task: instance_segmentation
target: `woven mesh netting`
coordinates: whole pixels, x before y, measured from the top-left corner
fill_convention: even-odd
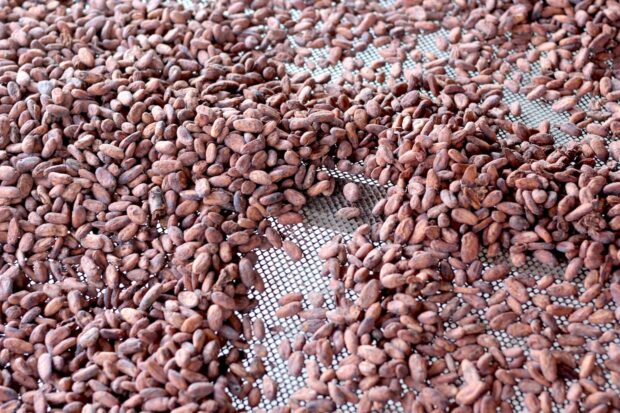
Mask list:
[[[278,299],[287,293],[300,292],[306,295],[312,292],[323,292],[329,303],[329,278],[321,275],[323,264],[317,255],[317,250],[336,234],[341,234],[345,239],[362,223],[375,222],[371,210],[374,204],[385,193],[386,188],[366,177],[330,170],[342,186],[347,182],[358,182],[363,188],[361,207],[362,217],[352,220],[339,219],[335,214],[338,209],[348,204],[341,192],[337,189],[332,197],[316,199],[303,210],[305,220],[303,224],[287,227],[277,227],[291,240],[299,244],[304,252],[304,258],[298,262],[292,262],[282,251],[272,250],[259,252],[258,270],[264,279],[267,290],[260,298],[260,306],[249,316],[263,318],[271,330],[263,344],[267,346],[270,355],[266,360],[267,373],[279,382],[279,391],[277,401],[263,401],[260,407],[268,411],[275,406],[286,404],[293,393],[303,386],[307,376],[291,377],[287,372],[286,362],[279,357],[277,350],[281,338],[288,337],[292,342],[299,333],[298,322],[276,318],[274,314]],[[553,111],[550,104],[541,99],[529,100],[523,93],[516,93],[504,87],[503,98],[508,106],[518,102],[521,108],[520,116],[508,115],[510,121],[519,121],[532,128],[546,120],[552,124],[551,132],[558,144],[565,144],[570,141],[580,139],[562,132],[556,126],[568,121],[569,114]],[[327,49],[303,49],[308,51],[304,66],[290,64],[286,67],[291,74],[308,71],[317,76],[328,73],[333,81],[341,78],[346,70],[341,62],[334,65],[326,64]],[[529,258],[526,266],[512,270],[511,274],[524,282],[532,296],[545,296],[545,289],[539,289],[536,282],[551,274],[559,284],[564,267],[546,267]],[[420,52],[421,63],[427,62],[429,55],[440,58],[448,56],[448,52],[439,48],[440,40],[449,34],[444,28],[436,32],[419,34],[416,39],[415,49]],[[526,338],[513,337],[504,331],[491,331],[503,348],[522,348],[526,356],[529,352]],[[530,72],[520,71],[514,64],[510,78],[524,85],[533,77],[541,73],[540,63],[536,62],[530,66]],[[379,49],[371,43],[354,57],[363,60],[364,66],[371,66],[380,59]],[[523,393],[517,383],[509,401],[515,412],[525,411]],[[549,297],[551,302],[578,308],[584,305],[575,298],[561,298]],[[603,369],[602,390],[620,391],[611,379],[610,372]],[[579,102],[579,109],[590,110],[594,100],[590,95],[584,95]],[[483,253],[481,259],[486,269],[491,263],[508,262],[507,258],[489,258]],[[494,282],[492,291],[483,292],[483,296],[487,299],[503,287],[501,282]],[[607,357],[605,348],[596,356],[597,366],[602,368]],[[566,331],[567,317],[560,317],[556,320],[558,332]],[[574,281],[578,286],[580,293],[585,291],[583,274]],[[403,411],[399,403],[389,402],[387,411]],[[605,324],[604,331],[617,333],[619,327],[615,324]],[[384,73],[388,78],[391,66],[387,63],[375,73]],[[409,58],[403,65],[404,70],[414,68],[416,63]],[[338,411],[354,412],[358,409],[353,405],[346,405]],[[447,65],[444,72],[451,77],[456,76],[454,69]],[[554,404],[553,412],[564,412],[565,405]],[[530,300],[524,306],[524,313],[535,306]],[[620,343],[619,334],[611,334],[612,342]],[[483,320],[484,310],[476,310],[476,314]],[[578,354],[585,352],[572,348],[563,348]],[[342,354],[334,360],[334,365],[347,355]],[[381,83],[375,80],[368,82],[380,87]],[[291,15],[299,19],[299,14],[292,10]],[[289,38],[292,45],[296,45],[294,38]],[[357,76],[360,71],[354,70],[352,75]],[[476,76],[477,72],[470,72],[470,76]],[[446,329],[456,327],[447,324]],[[573,382],[567,382],[568,389]],[[560,347],[556,342],[554,348]]]

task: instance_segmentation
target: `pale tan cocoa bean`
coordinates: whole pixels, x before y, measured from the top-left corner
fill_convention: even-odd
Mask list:
[[[359,185],[355,183],[351,182],[348,183],[343,186],[343,194],[346,200],[351,203],[355,203],[359,201],[361,197],[361,191]]]

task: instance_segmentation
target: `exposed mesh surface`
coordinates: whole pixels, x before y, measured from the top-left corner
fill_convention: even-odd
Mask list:
[[[292,319],[278,319],[275,315],[278,299],[289,292],[300,292],[305,295],[317,291],[325,293],[327,307],[333,306],[327,286],[330,279],[321,275],[322,262],[317,255],[318,249],[338,233],[347,238],[361,223],[374,223],[371,211],[373,205],[385,192],[386,188],[365,177],[343,173],[339,171],[328,171],[336,177],[340,186],[348,181],[361,183],[363,194],[358,206],[362,209],[362,216],[352,220],[339,219],[334,213],[340,208],[349,205],[338,188],[332,197],[312,200],[304,209],[304,223],[285,227],[274,222],[274,226],[288,239],[298,244],[304,252],[304,258],[298,262],[294,262],[281,250],[257,251],[258,259],[257,270],[265,281],[266,291],[259,296],[259,305],[250,314],[251,319],[262,318],[267,328],[266,338],[260,342],[269,350],[269,356],[264,359],[268,375],[278,382],[278,398],[272,402],[262,399],[259,408],[269,411],[274,407],[286,405],[291,395],[304,385],[305,373],[296,379],[287,373],[287,363],[278,355],[278,344],[282,338],[287,337],[292,341],[298,333],[299,322]],[[531,101],[523,94],[513,92],[504,87],[503,101],[508,105],[518,101],[523,112],[518,116],[507,115],[507,119],[520,121],[530,127],[538,126],[542,121],[548,120],[551,124],[551,132],[558,144],[564,144],[572,140],[579,139],[559,131],[556,126],[568,120],[569,114],[553,112],[550,104],[542,99]],[[332,81],[341,77],[345,70],[341,62],[334,65],[325,65],[328,53],[326,49],[304,49],[310,51],[302,67],[288,63],[287,70],[292,74],[308,70],[315,76],[330,73]],[[436,32],[417,35],[415,48],[421,52],[422,59],[415,63],[410,55],[403,65],[403,71],[413,69],[417,65],[429,62],[429,55],[441,58],[448,57],[449,53],[438,48],[437,37],[446,37],[448,33],[444,28]],[[533,286],[527,288],[531,296],[546,293],[535,285],[544,275],[553,275],[557,284],[562,281],[563,267],[544,267],[528,257],[527,266],[512,271],[511,276],[528,278]],[[504,348],[518,347],[529,353],[527,339],[512,336],[504,331],[494,331],[489,328],[487,332],[494,335]],[[513,71],[507,78],[521,80],[519,84],[524,85],[534,76],[541,74],[540,63],[530,64],[530,72],[520,72],[513,64]],[[355,55],[368,66],[381,59],[379,51],[372,43],[363,51]],[[510,402],[515,412],[525,411],[523,394],[516,385]],[[563,298],[549,297],[552,302],[566,305],[583,306],[576,298]],[[577,108],[590,111],[594,98],[587,94],[581,98]],[[612,384],[608,372],[601,390],[611,389],[620,393],[619,388]],[[507,259],[503,257],[488,258],[483,254],[481,259],[486,269],[491,263]],[[616,334],[613,342],[620,343],[618,325],[603,325],[603,330],[613,330]],[[491,283],[494,290],[483,294],[486,299],[503,286],[500,281]],[[579,294],[585,291],[583,275],[572,281],[578,285]],[[389,402],[386,411],[400,412],[403,408],[397,403]],[[558,328],[565,331],[567,321],[565,317],[555,317]],[[577,355],[586,354],[585,348],[562,348]],[[391,65],[387,63],[374,72],[385,73],[389,77]],[[596,356],[597,365],[601,368],[606,357],[606,351]],[[338,409],[343,412],[356,412],[356,406],[346,405]],[[566,405],[553,404],[553,412],[563,412]],[[454,69],[446,65],[445,72],[450,77],[456,76]],[[291,14],[294,20],[299,19],[300,13],[292,9]],[[471,310],[484,320],[484,310]],[[251,410],[249,406],[239,402],[238,409]],[[289,37],[292,47],[298,47],[293,36]],[[534,307],[530,301],[523,306],[524,310]],[[456,324],[448,324],[445,328],[455,328]],[[354,69],[353,76],[359,75],[359,71]],[[375,80],[368,83],[380,86]],[[342,353],[334,362],[343,358]],[[572,384],[567,380],[567,388]]]
[[[362,196],[358,205],[365,213],[359,218],[352,220],[344,220],[335,216],[335,211],[349,203],[340,195],[312,200],[304,210],[305,223],[285,227],[274,222],[274,226],[288,239],[298,244],[304,252],[304,257],[298,262],[293,262],[282,250],[257,251],[258,259],[257,270],[264,279],[266,291],[260,295],[259,306],[250,314],[250,318],[261,317],[268,328],[266,339],[260,342],[270,350],[265,362],[268,375],[278,382],[279,387],[277,400],[271,402],[264,400],[260,406],[268,411],[274,406],[286,404],[290,395],[303,386],[306,378],[305,373],[299,379],[288,375],[286,361],[281,359],[277,350],[280,342],[285,336],[292,342],[298,333],[298,321],[293,319],[277,319],[274,312],[278,306],[277,301],[283,295],[290,292],[300,292],[306,295],[312,292],[323,292],[326,299],[326,307],[333,308],[333,303],[330,298],[327,286],[330,278],[321,276],[322,263],[317,254],[317,250],[335,235],[340,234],[345,237],[355,230],[361,223],[373,221],[369,212],[375,202],[379,200],[384,192],[382,187],[368,183],[362,186]],[[356,411],[353,405],[341,411]],[[342,178],[338,178],[339,184],[346,181]],[[360,183],[368,180],[362,178]]]

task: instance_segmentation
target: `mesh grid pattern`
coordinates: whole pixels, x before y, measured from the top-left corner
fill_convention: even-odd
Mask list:
[[[250,314],[250,319],[261,318],[265,321],[267,334],[265,339],[259,343],[269,349],[269,355],[264,362],[269,376],[279,383],[278,398],[274,401],[263,400],[261,407],[268,411],[277,405],[285,405],[291,395],[303,386],[307,377],[304,371],[300,377],[290,376],[287,371],[287,362],[281,359],[278,353],[278,345],[283,338],[288,338],[292,343],[298,334],[298,321],[291,319],[277,319],[274,314],[279,297],[291,292],[300,292],[306,296],[313,292],[322,293],[326,299],[326,309],[334,308],[333,302],[330,298],[328,287],[329,278],[321,275],[322,262],[317,255],[317,250],[334,236],[340,234],[346,239],[360,224],[375,221],[370,212],[373,205],[385,194],[385,189],[364,177],[338,172],[334,172],[340,185],[348,181],[355,181],[361,184],[361,199],[357,204],[363,212],[361,216],[352,220],[338,218],[334,213],[340,208],[350,204],[340,195],[329,197],[314,198],[304,209],[304,224],[282,226],[274,221],[273,225],[289,240],[298,244],[304,252],[304,256],[299,262],[294,262],[281,250],[257,250],[258,259],[257,270],[265,282],[265,292],[260,295],[259,304]],[[349,406],[343,412],[355,412],[355,406]],[[334,357],[334,365],[344,356]],[[341,188],[337,188],[335,193],[341,193]],[[392,404],[394,411],[398,411],[396,405]],[[241,404],[239,408],[249,408]]]
[[[298,323],[274,319],[273,311],[277,306],[277,299],[288,292],[301,292],[305,295],[313,291],[327,292],[328,279],[321,276],[321,263],[316,254],[319,248],[337,233],[347,236],[362,222],[375,222],[370,212],[374,203],[385,190],[368,178],[335,171],[330,172],[341,180],[360,182],[364,191],[362,206],[363,213],[360,218],[349,221],[338,219],[334,214],[340,207],[349,205],[338,189],[332,197],[316,199],[304,209],[305,223],[289,228],[279,228],[289,235],[291,240],[299,243],[306,257],[300,262],[295,264],[280,251],[268,251],[259,253],[259,271],[268,287],[266,293],[262,295],[260,305],[252,316],[261,316],[268,325],[282,325],[285,333],[268,337],[266,345],[270,350],[267,366],[268,373],[279,382],[278,401],[261,405],[267,410],[275,405],[287,404],[288,396],[304,385],[304,377],[292,378],[286,371],[286,362],[280,360],[277,349],[280,339],[285,336],[292,340],[295,334]],[[519,116],[507,115],[510,120],[522,122],[529,127],[534,127],[547,120],[552,126],[551,132],[558,144],[565,144],[572,140],[578,139],[559,130],[555,126],[568,121],[569,114],[553,112],[551,104],[542,99],[529,100],[521,93],[515,93],[504,87],[503,101],[508,105],[518,102],[522,108]],[[403,65],[403,72],[429,61],[428,56],[432,55],[439,58],[447,58],[449,53],[438,48],[437,37],[445,37],[448,33],[444,28],[436,32],[418,34],[416,48],[423,53],[421,62],[414,62],[410,55]],[[324,66],[327,49],[312,50],[311,55],[306,58],[304,68],[289,64],[286,68],[292,73],[310,71],[314,76],[329,73],[333,81],[342,76],[344,68],[340,62],[333,66]],[[513,270],[511,276],[527,275],[535,281],[546,275],[552,275],[558,284],[561,280],[564,267],[551,268],[542,266],[529,257],[527,265],[517,271]],[[489,331],[494,335],[504,348],[518,347],[525,349],[525,355],[530,352],[525,338],[511,336],[505,331]],[[534,76],[540,74],[540,63],[534,62],[529,73],[520,73],[515,66],[508,79],[520,79],[521,87]],[[376,47],[370,43],[367,48],[356,56],[368,66],[381,58]],[[524,410],[524,395],[516,384],[511,404],[517,413]],[[550,297],[552,302],[567,305],[582,306],[576,298],[562,298]],[[591,96],[585,95],[579,102],[578,109],[589,111],[593,100]],[[396,403],[389,403],[385,411],[402,412],[402,407]],[[347,405],[340,407],[339,412],[356,412],[356,406]],[[567,322],[566,317],[560,317],[555,320],[559,327],[565,329]],[[499,258],[490,259],[483,255],[482,260],[486,268]],[[527,289],[531,295],[545,293],[534,286]],[[387,63],[377,72],[384,72],[389,76],[391,65]],[[455,77],[456,73],[449,65],[444,69],[448,76]],[[612,384],[608,373],[606,389],[620,390]],[[607,355],[597,354],[597,363],[600,367]],[[501,282],[493,282],[493,293],[503,286]],[[567,405],[554,405],[554,412],[561,412]],[[573,281],[579,284],[583,280],[583,276]],[[524,305],[524,309],[533,305],[530,301]],[[604,325],[603,329],[612,329],[613,325]],[[477,312],[482,320],[484,310]],[[580,284],[579,294],[586,289]],[[620,342],[617,334],[614,342]],[[567,380],[566,389],[572,383]],[[292,45],[295,46],[294,39],[290,38]],[[484,293],[486,299],[492,294]],[[360,72],[356,70],[352,73],[356,75]],[[379,86],[376,82],[369,82]]]
[[[353,221],[343,222],[334,216],[335,211],[348,204],[337,190],[334,196],[315,200],[304,209],[307,222],[292,229],[292,240],[299,241],[306,256],[301,263],[293,264],[280,252],[269,252],[261,254],[259,271],[272,290],[284,285],[285,289],[274,297],[262,298],[258,311],[268,324],[273,320],[273,311],[278,297],[292,291],[307,293],[319,286],[319,290],[324,289],[328,280],[320,275],[321,264],[316,257],[317,250],[336,233],[347,234],[354,230],[356,221],[369,222],[371,218],[370,211],[374,202],[369,202],[371,197],[364,196],[363,214],[361,218]],[[521,93],[515,93],[504,87],[503,101],[508,105],[518,102],[522,108],[519,116],[508,115],[510,120],[518,120],[530,127],[534,127],[548,120],[552,126],[551,132],[558,144],[565,144],[575,138],[553,127],[569,120],[568,113],[555,113],[544,99],[530,100]],[[343,74],[342,63],[325,67],[324,60],[328,53],[326,49],[312,51],[303,68],[288,64],[287,69],[292,73],[308,70],[316,76],[328,72],[334,81]],[[422,52],[422,63],[429,62],[428,55],[446,59],[450,54],[438,47],[437,37],[446,37],[448,33],[444,28],[436,32],[418,35],[416,48]],[[285,363],[278,360],[272,354],[273,364],[269,363],[273,377],[281,378],[279,398],[283,404],[287,401],[287,396],[303,385],[303,380],[294,379],[287,375]],[[561,280],[564,267],[553,268],[545,267],[528,258],[527,265],[517,271],[513,270],[511,276],[527,275],[536,281],[545,275],[552,275],[558,284]],[[504,348],[517,347],[525,349],[525,354],[529,353],[526,339],[510,336],[506,331],[491,331]],[[540,63],[534,62],[529,73],[520,73],[515,66],[508,79],[520,79],[521,87],[534,76],[540,74]],[[376,196],[381,194],[375,183],[371,184],[367,178],[338,173],[341,178],[362,183],[365,190]],[[364,51],[355,55],[368,66],[381,58],[376,47],[371,44]],[[524,410],[524,396],[516,384],[511,403],[516,412]],[[562,298],[550,297],[552,302],[567,305],[582,306],[576,298]],[[589,111],[593,98],[586,95],[579,101],[578,108]],[[409,57],[403,64],[403,70],[413,69],[418,64]],[[579,293],[584,292],[583,276],[573,281],[579,285]],[[567,321],[565,317],[559,317],[556,321],[560,328],[565,328]],[[531,294],[545,294],[534,285],[527,290]],[[482,260],[486,268],[498,259],[487,259],[483,254]],[[388,411],[403,411],[394,402],[388,406]],[[455,70],[446,65],[445,71],[448,76],[455,77]],[[380,70],[389,75],[391,65],[387,62]],[[610,377],[606,377],[608,383],[606,389],[620,390],[610,382]],[[597,363],[600,367],[606,355],[598,354]],[[501,281],[493,284],[494,292],[501,288]],[[554,411],[562,411],[566,406],[554,405]],[[355,411],[355,406],[348,406],[340,411]],[[275,353],[278,339],[271,343]],[[292,330],[286,330],[288,334],[295,334],[294,325]],[[613,325],[604,325],[604,329],[612,329]],[[478,314],[482,319],[484,310],[479,310]],[[524,308],[534,305],[529,301]],[[291,37],[291,44],[296,44]],[[295,281],[289,282],[290,277]],[[616,342],[620,341],[616,335]]]
[[[259,250],[257,269],[265,283],[265,292],[259,295],[259,304],[249,315],[251,319],[263,318],[266,328],[266,338],[259,342],[268,349],[268,355],[264,360],[267,374],[278,382],[278,397],[273,401],[262,400],[258,408],[269,411],[276,406],[286,405],[291,395],[303,386],[307,377],[304,371],[300,377],[293,377],[288,374],[286,361],[281,359],[278,353],[278,345],[285,336],[292,342],[297,335],[299,322],[293,319],[279,319],[275,317],[278,299],[289,292],[301,292],[306,296],[312,292],[324,293],[328,310],[333,307],[327,286],[329,278],[321,275],[322,262],[317,255],[318,249],[338,233],[346,239],[361,223],[375,223],[371,211],[373,204],[385,194],[386,188],[366,177],[335,171],[327,171],[336,177],[340,186],[348,181],[361,183],[362,197],[357,206],[362,209],[362,216],[352,220],[339,219],[334,213],[340,208],[349,205],[338,188],[332,197],[313,199],[302,211],[305,218],[304,223],[285,227],[274,222],[274,226],[288,239],[298,244],[304,252],[304,257],[298,262],[294,262],[281,250]],[[556,126],[569,120],[568,113],[555,113],[544,99],[530,100],[522,93],[515,93],[503,87],[503,102],[509,105],[518,102],[522,108],[520,116],[506,115],[509,120],[522,122],[529,127],[534,127],[545,121],[549,121],[552,127],[550,132],[558,144],[565,144],[572,140],[578,139],[559,130]],[[327,64],[328,48],[320,49],[305,49],[304,65],[287,64],[286,68],[290,74],[308,71],[315,76],[330,73],[332,81],[341,77],[345,71],[341,61],[334,65]],[[448,58],[450,52],[439,49],[437,37],[447,37],[449,31],[442,29],[432,33],[422,33],[415,36],[417,50],[421,52],[421,60],[417,62],[413,60],[410,52],[402,67],[404,73],[430,61],[429,56]],[[545,267],[528,258],[527,265],[511,272],[510,276],[531,278],[533,285],[527,288],[530,295],[546,293],[536,287],[536,281],[546,275],[552,275],[557,283],[562,281],[563,267]],[[513,337],[504,331],[494,331],[490,329],[486,332],[494,335],[504,348],[518,347],[529,353],[526,338]],[[531,63],[529,72],[520,72],[514,64],[508,79],[518,80],[522,87],[535,76],[541,74],[540,63]],[[381,59],[378,48],[370,43],[363,51],[355,54],[355,58],[361,59],[367,67]],[[510,402],[515,412],[524,411],[524,396],[517,384]],[[587,95],[582,97],[577,107],[585,111],[591,110],[595,98]],[[583,306],[576,298],[562,298],[550,297],[552,302],[567,305]],[[481,258],[484,268],[507,257],[488,258],[483,254]],[[386,411],[399,412],[403,409],[398,403],[389,402]],[[483,294],[486,299],[503,286],[501,281],[491,283],[494,291]],[[616,326],[604,324],[603,329],[616,331],[614,342],[620,344],[620,339]],[[385,73],[388,78],[392,66],[386,62],[375,73]],[[561,330],[566,328],[567,321],[565,317],[557,317],[555,321]],[[346,405],[339,407],[338,412],[356,412],[356,406]],[[611,381],[607,372],[605,389],[620,391]],[[451,67],[445,64],[444,69],[447,76],[454,78],[457,72]],[[596,365],[601,366],[607,357],[605,353],[596,355]],[[572,282],[579,285],[579,295],[584,291],[582,275]],[[296,22],[300,17],[300,11],[291,10],[291,16]],[[553,412],[563,411],[567,405],[553,405]],[[244,402],[238,402],[238,409],[253,410]],[[292,47],[299,47],[292,35],[288,37]],[[585,354],[585,349],[567,349],[577,354]],[[474,311],[484,321],[484,310]],[[455,328],[455,323],[446,323],[445,328]],[[534,305],[530,301],[523,305],[524,309]],[[390,0],[381,0],[382,5],[390,4]],[[345,355],[334,357],[334,364]],[[353,76],[360,75],[357,69],[352,72]],[[378,86],[382,85],[374,81],[366,82]],[[430,95],[429,91],[421,90],[423,94]],[[573,383],[567,380],[566,389]],[[355,39],[353,45],[359,44],[359,39]],[[260,380],[254,385],[261,386]]]

